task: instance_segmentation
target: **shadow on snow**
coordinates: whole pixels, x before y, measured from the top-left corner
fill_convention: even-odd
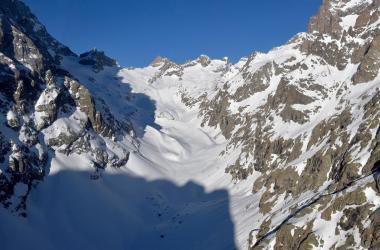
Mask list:
[[[229,197],[227,191],[223,190],[206,193],[203,187],[192,182],[180,187],[168,181],[149,181],[124,174],[111,175],[106,173],[98,180],[89,180],[90,172],[62,171],[54,175],[46,177],[43,185],[38,185],[37,189],[31,195],[28,205],[28,215],[26,219],[12,217],[7,213],[0,212],[1,219],[0,232],[4,249],[20,249],[34,245],[41,249],[132,249],[136,250],[145,249],[235,249],[234,236],[234,226],[231,219],[229,209]],[[21,236],[22,240],[16,240]]]

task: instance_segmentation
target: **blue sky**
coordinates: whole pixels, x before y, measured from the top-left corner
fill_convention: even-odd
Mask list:
[[[144,66],[148,64],[158,55],[167,57],[179,63],[195,58],[202,54],[206,54],[213,58],[220,58],[227,56],[234,62],[254,51],[266,51],[285,42],[298,32],[306,30],[309,18],[317,12],[322,0],[165,0],[24,0],[47,28],[52,35],[77,53],[81,53],[95,47],[106,52],[110,56],[118,60],[122,66]]]

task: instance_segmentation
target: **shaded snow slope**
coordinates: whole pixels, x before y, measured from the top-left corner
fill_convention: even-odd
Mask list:
[[[1,210],[2,225],[0,229],[2,249],[27,249],[31,246],[41,249],[180,249],[233,249],[235,244],[233,235],[234,227],[229,215],[229,197],[227,192],[222,190],[207,192],[200,185],[190,182],[182,186],[178,186],[169,181],[163,180],[147,181],[140,177],[135,177],[123,170],[108,171],[102,174],[102,178],[96,181],[89,179],[90,172],[82,158],[78,156],[67,157],[63,155],[56,155],[53,160],[51,174],[45,179],[44,184],[39,186],[31,196],[28,205],[28,218],[22,218],[7,215],[8,211]],[[22,240],[14,240],[22,234]],[[139,164],[137,160],[130,164]]]

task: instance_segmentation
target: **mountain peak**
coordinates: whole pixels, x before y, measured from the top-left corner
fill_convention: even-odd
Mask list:
[[[321,34],[328,34],[334,37],[339,37],[343,34],[344,30],[346,30],[350,27],[354,27],[356,22],[359,17],[363,19],[368,18],[366,19],[374,18],[374,12],[378,14],[378,8],[380,5],[380,1],[366,0],[347,0],[343,1],[339,0],[324,0],[322,5],[317,15],[312,17],[310,20],[308,30],[310,33],[317,32]]]
[[[158,67],[168,64],[176,64],[169,59],[170,58],[159,56],[157,56],[150,64],[150,66],[154,67]]]
[[[72,51],[60,43],[50,35],[29,8],[22,1],[16,0],[2,0],[0,3],[0,22],[1,26],[0,45],[4,54],[9,58],[15,59],[22,63],[26,68],[35,67],[38,71],[42,71],[50,64],[59,64],[60,59],[64,56],[71,55],[75,55]],[[13,43],[19,43],[19,46],[13,47]],[[14,41],[10,41],[12,37]]]
[[[79,59],[79,63],[83,65],[88,65],[92,66],[95,71],[99,71],[104,69],[104,67],[114,67],[118,66],[118,63],[113,59],[107,56],[104,51],[100,51],[95,48],[94,48],[89,51],[81,54],[80,53]]]

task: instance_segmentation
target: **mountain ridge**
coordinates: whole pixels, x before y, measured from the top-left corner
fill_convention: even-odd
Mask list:
[[[225,59],[212,59],[204,55],[183,64],[177,64],[165,58],[158,58],[145,68],[122,68],[102,52],[94,50],[78,56],[51,38],[43,28],[36,33],[35,26],[43,27],[20,1],[6,0],[0,4],[1,20],[0,58],[2,75],[0,89],[1,116],[0,153],[1,166],[0,179],[0,201],[6,209],[0,215],[12,227],[25,233],[34,228],[47,233],[51,226],[40,213],[52,214],[45,204],[52,202],[58,214],[67,218],[67,227],[60,223],[58,232],[72,239],[76,237],[68,229],[76,227],[77,234],[86,235],[94,217],[77,218],[83,227],[70,220],[71,211],[80,212],[82,207],[93,208],[81,203],[79,194],[86,194],[93,185],[97,191],[89,202],[95,206],[100,201],[106,211],[104,225],[114,222],[111,208],[101,202],[106,201],[122,211],[125,206],[130,211],[118,213],[121,218],[129,218],[119,228],[136,228],[159,246],[169,248],[178,247],[176,239],[186,242],[189,249],[198,247],[193,240],[186,241],[187,235],[197,229],[201,220],[211,219],[201,243],[204,249],[210,239],[214,243],[207,248],[224,249],[317,249],[377,248],[380,204],[378,179],[380,111],[378,97],[380,48],[379,44],[380,2],[367,0],[325,0],[316,16],[311,18],[308,31],[295,35],[289,42],[266,53],[254,53],[234,64]],[[139,237],[129,237],[124,241],[106,234],[117,249],[129,246],[145,249]],[[131,176],[147,180],[135,185],[141,190],[141,198],[127,190],[135,188],[134,184],[123,184],[123,179],[136,183]],[[18,228],[19,218],[9,219],[11,213],[31,218],[25,228]],[[54,238],[47,249],[71,247]],[[78,195],[65,194],[65,183],[70,183]],[[9,13],[17,11],[28,13],[29,21]],[[158,180],[165,180],[172,184],[148,184]],[[80,244],[91,247],[91,236]],[[58,193],[67,204],[53,198]],[[0,231],[11,238],[4,226]],[[151,218],[151,223],[144,221],[144,217]],[[125,202],[124,195],[133,202]],[[105,194],[115,198],[110,201]]]

